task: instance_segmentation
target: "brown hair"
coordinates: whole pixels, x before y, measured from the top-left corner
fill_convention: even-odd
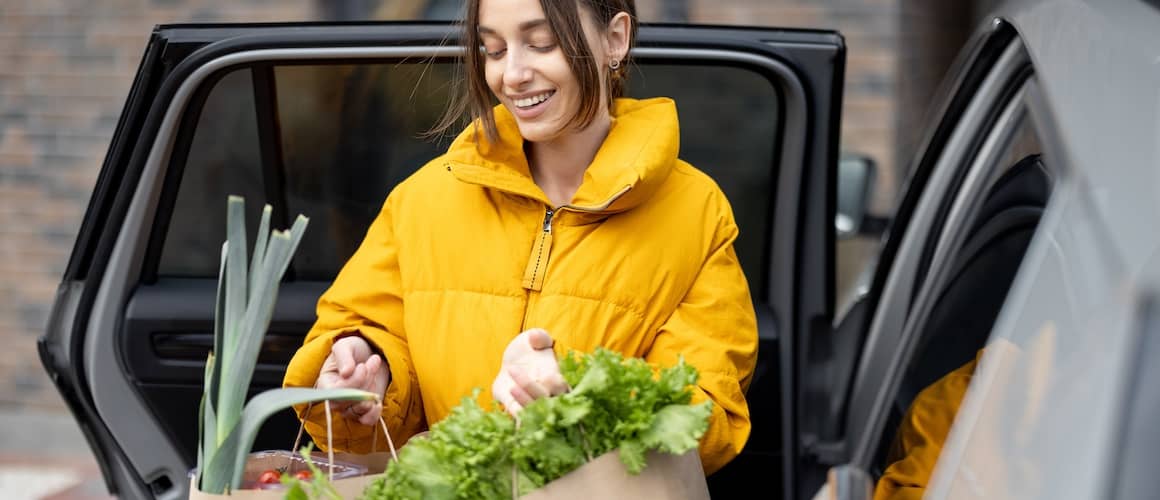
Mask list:
[[[599,30],[603,32],[616,14],[626,11],[630,18],[630,44],[635,43],[637,28],[635,0],[539,0],[547,21],[579,84],[581,105],[571,124],[582,129],[594,120],[601,104],[611,107],[614,98],[623,96],[630,55],[626,54],[619,68],[609,71],[607,80],[601,83],[598,65],[605,62],[595,60],[587,42],[581,21],[581,5],[591,14]],[[480,0],[467,0],[461,36],[462,45],[465,49],[462,69],[465,73],[459,81],[460,91],[453,94],[451,103],[439,123],[430,131],[429,135],[441,135],[456,126],[466,113],[472,120],[479,120],[489,141],[497,142],[498,134],[493,113],[493,97],[484,75],[484,55],[481,49],[482,42],[478,30]],[[605,103],[600,102],[601,88],[607,88]]]

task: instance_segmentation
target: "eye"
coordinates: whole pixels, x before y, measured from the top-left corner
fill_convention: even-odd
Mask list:
[[[551,52],[558,46],[556,38],[545,30],[537,30],[537,32],[533,34],[526,39],[527,47],[534,52],[543,53]]]
[[[485,46],[481,46],[480,49],[487,58],[492,59],[498,59],[502,57],[506,52],[506,48],[501,48],[490,50]]]

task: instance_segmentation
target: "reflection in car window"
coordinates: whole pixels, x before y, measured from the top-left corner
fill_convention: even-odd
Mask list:
[[[1018,116],[995,164],[988,166],[993,182],[978,194],[984,198],[976,212],[959,231],[965,231],[965,238],[945,265],[950,266],[945,280],[935,292],[937,298],[931,311],[918,331],[919,339],[895,398],[874,470],[883,472],[874,498],[910,498],[921,494],[921,489],[926,486],[976,367],[976,361],[986,344],[1030,243],[1037,230],[1051,193],[1052,183],[1048,160],[1042,156],[1041,136],[1026,111]]]
[[[273,69],[283,185],[266,185],[275,180],[263,179],[250,71],[238,69],[215,85],[197,123],[157,272],[158,276],[213,277],[217,273],[220,244],[224,239],[225,201],[227,194],[243,194],[248,202],[248,220],[255,220],[268,192],[279,192],[287,215],[305,214],[312,219],[292,267],[295,279],[331,280],[356,248],[391,188],[448,147],[449,138],[434,142],[420,137],[439,117],[447,103],[454,64],[414,59],[402,61],[331,65],[283,65]],[[665,96],[675,98],[681,118],[681,157],[713,176],[731,202],[741,233],[735,247],[756,299],[764,297],[768,273],[768,254],[779,129],[779,94],[771,79],[753,70],[717,64],[640,64],[630,81],[632,97]]]
[[[428,0],[424,14],[424,19],[437,20],[455,20],[463,18],[462,12],[464,5],[463,0]]]

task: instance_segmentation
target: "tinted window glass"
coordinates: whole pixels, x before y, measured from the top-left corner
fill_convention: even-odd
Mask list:
[[[231,72],[219,80],[207,97],[194,129],[173,213],[169,222],[159,265],[160,273],[168,276],[199,277],[217,276],[222,246],[225,239],[227,196],[233,194],[244,196],[247,201],[247,222],[257,221],[265,198],[263,183],[251,72],[244,69]]]
[[[330,280],[355,250],[392,187],[444,150],[449,140],[436,143],[419,137],[438,121],[448,101],[451,64],[366,64],[360,65],[279,67],[275,69],[286,178],[285,191],[289,214],[303,213],[312,220],[295,258],[294,267],[298,278]]]
[[[445,149],[448,141],[432,142],[418,136],[436,122],[448,100],[454,65],[411,61],[336,65],[284,65],[273,69],[276,116],[259,117],[275,124],[278,157],[271,162],[275,179],[263,179],[253,90],[248,70],[240,70],[219,82],[213,90],[195,130],[158,273],[165,276],[215,276],[224,228],[226,194],[246,195],[253,222],[268,192],[277,194],[270,204],[284,204],[283,212],[291,216],[302,212],[312,220],[292,267],[295,279],[330,280],[357,247],[388,193],[396,184]],[[716,64],[640,64],[632,76],[630,94],[635,97],[670,96],[676,100],[681,119],[681,157],[712,176],[728,195],[741,230],[736,250],[756,296],[763,296],[768,269],[766,258],[769,237],[779,117],[779,95],[770,79],[752,70]]]
[[[768,272],[767,249],[772,228],[771,220],[775,174],[775,146],[779,116],[779,97],[771,81],[759,73],[737,67],[694,65],[642,65],[642,72],[632,75],[630,94],[635,97],[669,96],[675,100],[679,111],[681,134],[681,158],[710,175],[723,190],[731,203],[740,232],[736,245],[736,251],[754,294],[764,297]]]

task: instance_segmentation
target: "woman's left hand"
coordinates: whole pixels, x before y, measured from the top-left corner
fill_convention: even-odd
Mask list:
[[[532,329],[521,333],[514,338],[505,349],[501,369],[492,386],[493,397],[513,416],[535,399],[563,394],[570,389],[560,372],[553,348],[554,341],[544,329]]]

